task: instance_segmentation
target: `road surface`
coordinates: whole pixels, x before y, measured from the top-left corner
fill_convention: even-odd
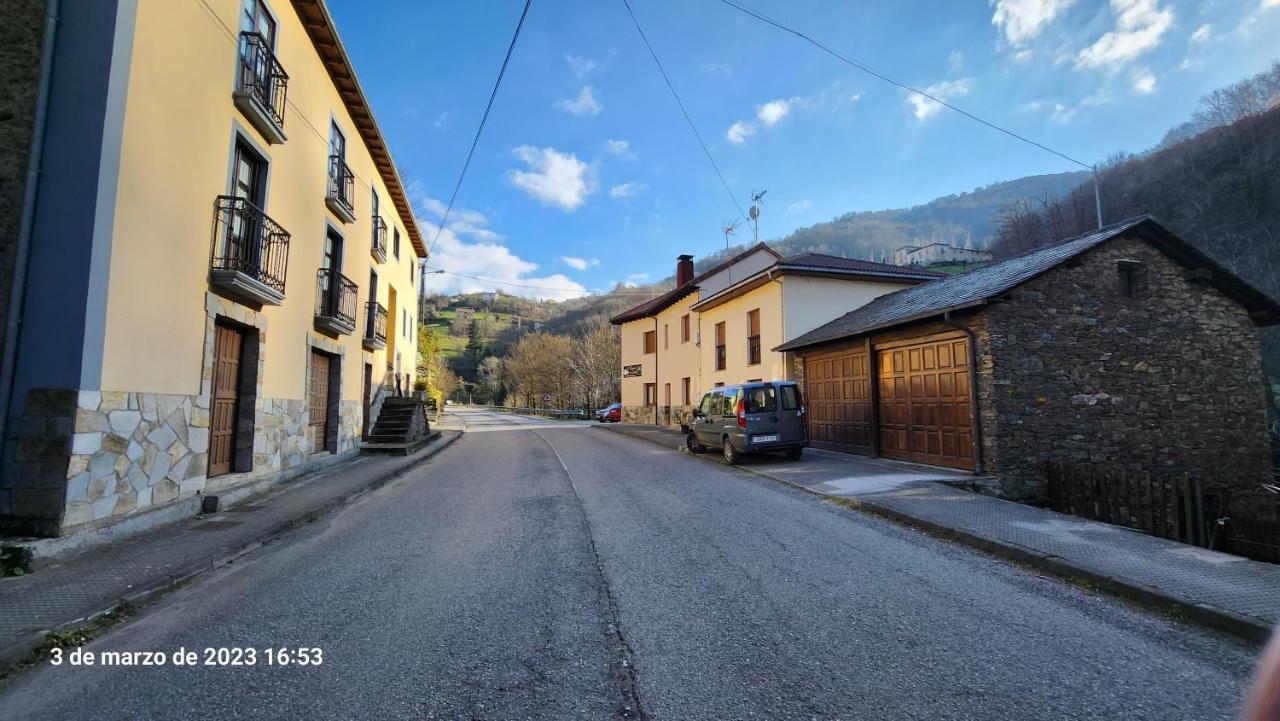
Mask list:
[[[591,427],[461,409],[468,434],[411,474],[237,563],[175,592],[90,644],[89,651],[164,651],[254,647],[322,649],[322,665],[267,666],[260,650],[254,666],[39,667],[0,687],[0,719],[618,719],[1229,719],[1236,715],[1256,649],[730,468]]]

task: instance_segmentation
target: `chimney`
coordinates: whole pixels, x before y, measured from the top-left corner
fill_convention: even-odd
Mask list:
[[[693,280],[694,274],[694,270],[693,255],[678,255],[677,262],[675,287],[680,287]]]

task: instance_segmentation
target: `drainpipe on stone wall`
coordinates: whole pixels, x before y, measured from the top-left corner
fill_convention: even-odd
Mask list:
[[[974,475],[979,476],[984,474],[983,451],[983,438],[981,416],[978,401],[978,351],[976,334],[969,328],[953,321],[950,310],[943,314],[942,320],[945,324],[961,331],[968,337],[969,342],[971,377],[969,384],[972,422],[974,437],[974,448],[975,464]]]
[[[59,16],[59,0],[47,0],[44,33],[31,142],[18,235],[16,242],[14,261],[14,273],[4,333],[4,347],[3,358],[0,362],[0,462],[3,457],[12,390],[16,374],[17,345],[22,322],[29,253],[33,231],[35,207],[40,178],[55,46]]]

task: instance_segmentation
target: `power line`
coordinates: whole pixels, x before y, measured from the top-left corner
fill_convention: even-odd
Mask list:
[[[863,72],[900,88],[921,96],[961,114],[981,124],[1090,170],[1096,170],[1095,166],[1078,160],[1061,152],[984,119],[931,94],[896,80],[860,62],[846,56],[802,32],[745,7],[731,0],[719,0],[724,4],[776,28],[792,34],[822,50],[828,54]]]
[[[488,283],[530,289],[558,292],[565,292],[589,294],[638,295],[656,296],[665,291],[612,290],[594,290],[582,288],[562,288],[525,284],[482,277],[436,268],[428,268],[426,273],[442,273]]]
[[[445,227],[448,216],[453,206],[487,120],[504,76],[520,33],[531,5],[532,0],[526,0],[523,10],[516,27],[489,98],[485,109],[447,206],[436,231],[435,236],[428,250],[428,257],[433,251]]]
[[[642,41],[648,50],[681,112],[736,208],[740,216],[747,217],[741,205],[737,200],[688,113],[656,53],[649,42],[632,9],[629,0],[622,0]]]

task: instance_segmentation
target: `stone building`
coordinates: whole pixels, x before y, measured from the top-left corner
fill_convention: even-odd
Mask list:
[[[892,256],[894,264],[904,266],[923,266],[947,263],[977,263],[990,261],[993,257],[990,252],[938,242],[922,246],[903,246],[894,250]]]
[[[49,50],[44,62],[18,68],[6,90],[29,95],[0,112],[5,141],[39,137],[36,203],[25,211],[0,212],[0,237],[9,242],[9,221],[18,216],[30,228],[16,323],[6,325],[0,390],[3,449],[0,483],[0,533],[57,536],[90,529],[106,532],[192,511],[203,494],[237,495],[356,454],[389,389],[407,389],[416,360],[417,277],[426,249],[392,158],[323,0],[209,0],[202,2],[61,0],[56,19],[41,36],[38,3],[21,2],[21,25],[4,25],[23,36],[20,47],[5,43],[4,65],[33,54],[31,43]],[[6,173],[1,204],[14,194]],[[5,142],[4,168],[14,167]]]
[[[797,367],[805,382],[811,442],[830,449],[961,468],[999,478],[998,492],[1015,500],[1045,501],[1045,469],[1049,461],[1083,469],[1192,472],[1205,483],[1255,488],[1269,478],[1269,452],[1265,426],[1267,397],[1261,359],[1259,326],[1280,323],[1280,306],[1147,217],[1140,217],[973,271],[886,295],[779,347],[797,353]]]

